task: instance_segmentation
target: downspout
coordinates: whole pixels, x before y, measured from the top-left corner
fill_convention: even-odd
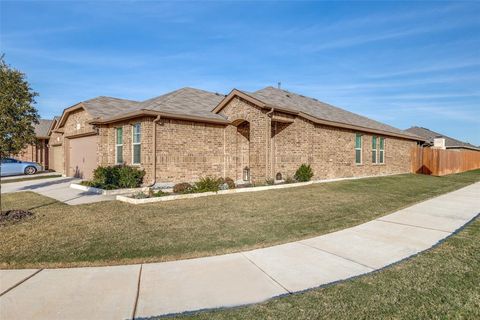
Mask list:
[[[269,144],[270,144],[270,150],[271,148],[272,147],[271,145],[272,141],[271,136],[271,120],[270,122],[270,126],[268,126],[266,136],[266,141],[271,143],[268,143],[266,143],[266,176],[267,180],[272,173],[271,171],[273,170],[272,165],[269,171],[267,168],[268,168],[269,161],[269,153],[271,158],[271,149],[270,151],[269,148]],[[272,117],[275,110],[274,106],[273,108],[272,106],[270,111],[266,113],[267,117]],[[270,140],[269,138],[270,136]]]
[[[152,134],[153,140],[153,181],[150,186],[151,187],[155,185],[156,183],[156,161],[157,157],[156,142],[156,126],[157,122],[161,119],[161,115],[158,115],[153,121],[153,130]]]

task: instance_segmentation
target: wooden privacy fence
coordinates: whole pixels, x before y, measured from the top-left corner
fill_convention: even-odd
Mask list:
[[[439,176],[472,170],[480,168],[480,151],[462,150],[449,150],[426,148],[417,146],[412,148],[411,152],[412,170],[413,173],[418,173]]]

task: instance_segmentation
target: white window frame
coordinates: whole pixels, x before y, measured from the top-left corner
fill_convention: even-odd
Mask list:
[[[371,161],[372,159],[372,164],[376,164],[380,163],[378,162],[379,158],[378,154],[377,150],[378,152],[377,146],[378,142],[377,140],[381,137],[376,136],[372,136],[372,150],[371,154],[372,156]],[[375,152],[375,157],[373,157],[373,153]],[[373,142],[375,139],[375,144],[373,144]]]
[[[140,165],[141,163],[141,124],[139,121],[138,123],[134,123],[132,126],[132,164],[135,165]],[[138,162],[135,162],[135,156],[134,147],[135,145],[139,145],[140,147],[140,158]],[[139,136],[139,142],[135,142],[135,138],[134,138],[136,134]],[[139,128],[139,132],[137,133],[135,133],[135,128],[138,124]]]
[[[115,164],[119,165],[124,163],[123,154],[123,145],[124,147],[123,140],[123,127],[115,127]],[[118,147],[122,146],[122,157],[121,162],[118,162]],[[120,145],[118,142],[118,133],[119,129],[121,129],[122,135],[122,142]]]
[[[362,165],[363,163],[363,150],[362,152],[363,144],[363,135],[359,133],[356,133],[355,136],[355,160],[355,164],[358,165]],[[357,148],[356,143],[357,136],[360,136],[360,146],[361,147]],[[360,150],[360,162],[357,162],[357,160],[356,156],[357,150]]]
[[[380,137],[379,142],[379,153],[382,155],[379,158],[379,162],[377,163],[381,164],[385,164],[385,143],[386,139],[384,137]],[[383,149],[381,146],[381,141],[383,141]],[[383,161],[380,162],[380,160],[381,160]]]

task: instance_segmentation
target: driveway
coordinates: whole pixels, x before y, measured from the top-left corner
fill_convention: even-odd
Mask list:
[[[82,204],[110,200],[114,200],[116,196],[106,196],[74,189],[69,187],[71,183],[77,182],[81,181],[79,179],[64,177],[60,177],[58,178],[48,178],[44,179],[5,183],[1,185],[1,194],[7,193],[29,191],[30,191],[52,198],[70,205]]]
[[[276,246],[243,252],[202,258],[166,262],[119,266],[53,269],[0,270],[0,319],[138,319],[207,309],[229,307],[261,302],[277,296],[286,295],[333,283],[381,269],[430,248],[451,235],[478,216],[480,209],[480,182],[461,189],[414,205],[391,214],[357,226],[321,236]]]

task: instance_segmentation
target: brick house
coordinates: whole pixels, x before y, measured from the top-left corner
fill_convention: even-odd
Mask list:
[[[49,143],[50,151],[50,160],[54,170],[68,176],[88,179],[92,177],[92,172],[97,166],[99,156],[97,154],[99,148],[98,143],[99,139],[98,130],[89,123],[94,119],[130,111],[129,110],[138,103],[133,101],[108,97],[99,97],[78,103],[64,110],[61,116],[55,121],[55,125],[50,132],[50,139]]]
[[[461,141],[423,127],[414,126],[405,130],[405,131],[423,138],[425,141],[423,144],[424,147],[429,147],[439,149],[444,149],[460,151],[469,150],[476,151],[480,151],[480,146],[476,146],[471,144],[467,142]]]
[[[36,162],[42,165],[45,169],[49,169],[49,140],[50,138],[49,131],[53,124],[54,120],[43,119],[39,119],[39,123],[34,125],[35,134],[36,138],[36,143],[27,146],[14,158],[24,161],[32,162]]]
[[[65,110],[53,133],[59,135],[50,141],[62,142],[64,153],[64,167],[67,175],[89,178],[94,167],[101,165],[126,164],[146,169],[145,184],[191,182],[205,176],[230,177],[239,183],[246,182],[264,183],[267,178],[280,180],[293,175],[302,162],[310,164],[315,172],[314,179],[405,173],[410,172],[410,149],[423,139],[417,136],[387,125],[301,95],[270,87],[251,93],[235,90],[226,95],[190,88],[183,88],[143,102],[101,97],[82,102]]]

